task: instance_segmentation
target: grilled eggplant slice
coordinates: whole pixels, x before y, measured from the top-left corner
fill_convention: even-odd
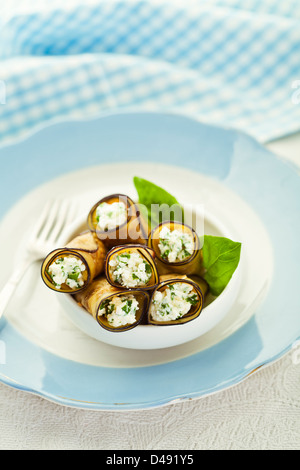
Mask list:
[[[124,246],[118,246],[113,248],[108,252],[105,263],[105,275],[110,284],[116,287],[121,287],[129,289],[135,288],[144,289],[152,289],[158,284],[159,278],[157,267],[154,260],[155,254],[151,249],[143,245],[135,244],[129,244]]]
[[[49,253],[42,263],[41,271],[41,275],[44,282],[49,288],[58,292],[67,293],[74,293],[83,289],[96,277],[104,271],[104,266],[107,250],[103,242],[96,237],[92,232],[88,231],[77,236],[72,240],[63,248],[59,248]]]
[[[160,276],[160,282],[153,292],[150,301],[150,305],[148,311],[148,323],[154,325],[177,325],[189,322],[197,318],[200,314],[203,308],[204,298],[207,292],[207,284],[199,279],[197,283],[190,279],[185,275],[179,275],[175,273]],[[199,286],[202,285],[202,290]]]
[[[147,311],[149,304],[150,296],[147,291],[143,291],[138,289],[128,290],[117,288],[111,285],[103,275],[95,280],[84,290],[78,293],[74,296],[77,302],[84,308],[94,317],[101,327],[112,332],[121,332],[129,330],[140,324]]]
[[[167,221],[158,225],[150,234],[148,240],[148,246],[155,251],[156,258],[156,262],[160,274],[172,272],[187,274],[198,274],[201,270],[202,253],[198,236],[192,228],[185,224],[173,221]]]
[[[103,241],[109,249],[115,246],[130,243],[147,244],[148,232],[148,223],[142,215],[137,204],[134,203],[132,199],[125,195],[121,194],[113,194],[103,198],[94,205],[90,211],[88,217],[88,225],[90,230],[96,233],[98,238]]]

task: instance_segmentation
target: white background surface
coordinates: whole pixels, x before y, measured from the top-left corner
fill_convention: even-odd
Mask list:
[[[84,450],[210,450],[300,450],[300,346],[296,347],[275,363],[257,371],[241,383],[231,388],[207,397],[143,411],[122,412],[112,411],[93,411],[64,407],[50,402],[37,396],[0,384],[0,450],[50,450],[54,449],[71,450],[75,449]],[[274,152],[300,166],[300,133],[266,145]]]

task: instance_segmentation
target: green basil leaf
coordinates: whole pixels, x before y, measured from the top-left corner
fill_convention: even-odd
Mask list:
[[[176,198],[172,195],[162,188],[149,181],[139,177],[134,177],[133,180],[139,199],[139,204],[146,207],[148,219],[152,228],[164,221],[171,220],[175,220],[183,223],[183,210]],[[142,214],[143,210],[141,210]]]
[[[229,282],[238,265],[240,260],[241,246],[241,242],[235,242],[227,238],[205,235],[202,252],[203,252],[203,267],[205,271],[203,277],[209,285],[211,293],[216,296],[220,295]]]

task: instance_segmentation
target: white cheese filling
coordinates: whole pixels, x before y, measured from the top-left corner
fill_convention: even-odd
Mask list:
[[[139,303],[133,295],[126,295],[122,296],[116,296],[103,302],[102,303],[98,313],[100,315],[106,315],[107,320],[111,326],[116,327],[125,326],[123,325],[132,324],[136,322],[136,313],[139,309]]]
[[[107,231],[113,229],[126,222],[127,218],[127,208],[123,202],[114,202],[110,204],[105,202],[103,202],[98,206],[96,210],[96,214],[97,226],[100,231]]]
[[[159,236],[159,242],[158,246],[160,251],[161,257],[169,262],[177,262],[185,260],[193,254],[194,247],[194,243],[192,235],[181,230],[176,229],[172,231],[165,225],[161,230]]]
[[[112,280],[120,285],[128,288],[133,287],[143,286],[147,285],[151,277],[152,273],[152,269],[150,265],[139,253],[135,252],[124,252],[118,255],[117,255],[110,260],[109,265],[112,268],[111,273]]]
[[[62,284],[66,284],[69,288],[74,289],[84,286],[84,281],[83,274],[86,270],[86,267],[83,262],[79,259],[73,256],[66,256],[56,259],[49,267],[48,272],[52,279],[57,289],[61,289]]]
[[[180,318],[189,312],[192,306],[197,304],[198,300],[198,296],[194,290],[192,285],[185,283],[174,283],[169,285],[163,290],[157,290],[151,303],[150,310],[150,314],[153,320],[160,321],[160,322],[176,320]]]

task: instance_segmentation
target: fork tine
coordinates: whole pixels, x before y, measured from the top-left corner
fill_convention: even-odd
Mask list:
[[[61,202],[58,213],[57,214],[57,219],[54,228],[51,233],[50,237],[50,241],[54,243],[59,237],[64,228],[68,223],[68,222],[72,220],[72,209],[74,209],[74,206],[71,201],[67,200],[65,200]]]
[[[42,212],[31,233],[31,238],[33,239],[37,238],[45,224],[47,220],[48,216],[50,210],[52,205],[52,201],[50,200],[48,200],[42,211]]]
[[[29,243],[35,247],[47,244],[49,248],[57,242],[63,231],[74,218],[78,213],[78,209],[73,200],[61,199],[49,199],[47,202],[36,225],[33,230],[30,238]]]
[[[76,217],[77,213],[77,209],[75,201],[74,200],[69,202],[69,207],[66,216],[66,223],[68,223],[74,221],[74,217]]]
[[[47,216],[45,223],[40,232],[39,237],[40,238],[44,240],[47,240],[49,236],[51,230],[54,226],[56,217],[59,210],[60,205],[60,201],[57,199],[53,201],[49,210]]]
[[[77,217],[79,212],[78,210],[78,206],[76,202],[77,201],[71,200],[73,201],[69,201],[69,204],[68,209],[66,213],[65,218],[62,224],[61,230],[60,231],[59,236],[61,236],[65,229],[66,230],[67,229],[69,224],[73,222],[76,217]]]

